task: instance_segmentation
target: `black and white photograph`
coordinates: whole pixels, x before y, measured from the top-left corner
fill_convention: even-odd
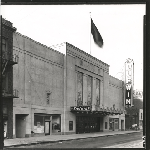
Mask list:
[[[2,96],[1,106],[3,118],[1,123],[1,127],[3,131],[3,141],[2,146],[7,149],[20,148],[42,148],[62,148],[60,149],[71,148],[144,148],[144,138],[143,130],[145,129],[143,105],[143,89],[144,55],[146,4],[98,4],[40,5],[1,5],[1,45],[2,49],[0,53],[1,62],[1,98]]]

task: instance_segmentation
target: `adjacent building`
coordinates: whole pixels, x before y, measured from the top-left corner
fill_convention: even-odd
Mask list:
[[[74,46],[66,42],[61,45],[64,53],[61,53],[53,49],[31,39],[19,33],[15,32],[13,34],[13,55],[19,57],[19,61],[13,68],[13,88],[19,90],[19,98],[14,98],[13,105],[13,138],[36,136],[42,136],[56,134],[60,135],[63,134],[71,134],[76,133],[76,134],[92,132],[116,131],[125,129],[124,99],[124,82],[109,75],[109,65]]]
[[[71,132],[77,133],[96,132],[114,130],[124,130],[125,122],[124,116],[123,111],[124,113],[123,88],[123,82],[109,75],[109,65],[88,54],[76,47],[66,42],[66,53],[65,57],[66,63],[65,71],[66,75],[65,79],[66,79],[65,85],[66,89],[66,96],[64,99],[66,105],[65,106],[66,126],[68,131]]]
[[[133,127],[136,125],[138,129],[143,129],[143,91],[141,90],[134,90],[133,97],[133,107],[126,108],[125,121],[125,126],[126,130],[132,129],[136,129]]]
[[[2,18],[2,39],[1,37],[2,43],[2,58],[2,73],[2,93],[3,109],[3,113],[4,131],[4,137],[13,138],[13,98],[18,98],[18,93],[17,89],[14,89],[13,86],[13,65],[17,64],[18,60],[18,57],[15,55],[13,55],[13,34],[16,30],[17,29],[12,26],[12,23]]]

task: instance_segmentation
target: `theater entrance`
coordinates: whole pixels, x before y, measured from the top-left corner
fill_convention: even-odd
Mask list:
[[[99,132],[100,130],[100,117],[86,116],[76,116],[76,132],[77,134],[82,133]]]

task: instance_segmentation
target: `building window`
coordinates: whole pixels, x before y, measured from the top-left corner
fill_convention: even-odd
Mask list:
[[[44,116],[34,115],[34,133],[44,133]]]
[[[77,106],[82,106],[83,104],[83,73],[79,72],[77,74]]]
[[[105,122],[105,129],[107,129],[107,122]]]
[[[89,105],[89,107],[92,103],[92,77],[91,76],[87,76],[87,93],[88,91],[87,96],[87,105]]]
[[[100,105],[100,80],[98,79],[96,79],[96,105]]]

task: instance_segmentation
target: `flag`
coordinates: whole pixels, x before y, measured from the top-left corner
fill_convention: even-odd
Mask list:
[[[94,41],[98,46],[102,48],[103,46],[103,40],[99,32],[92,19],[91,20],[91,32],[93,36]]]

